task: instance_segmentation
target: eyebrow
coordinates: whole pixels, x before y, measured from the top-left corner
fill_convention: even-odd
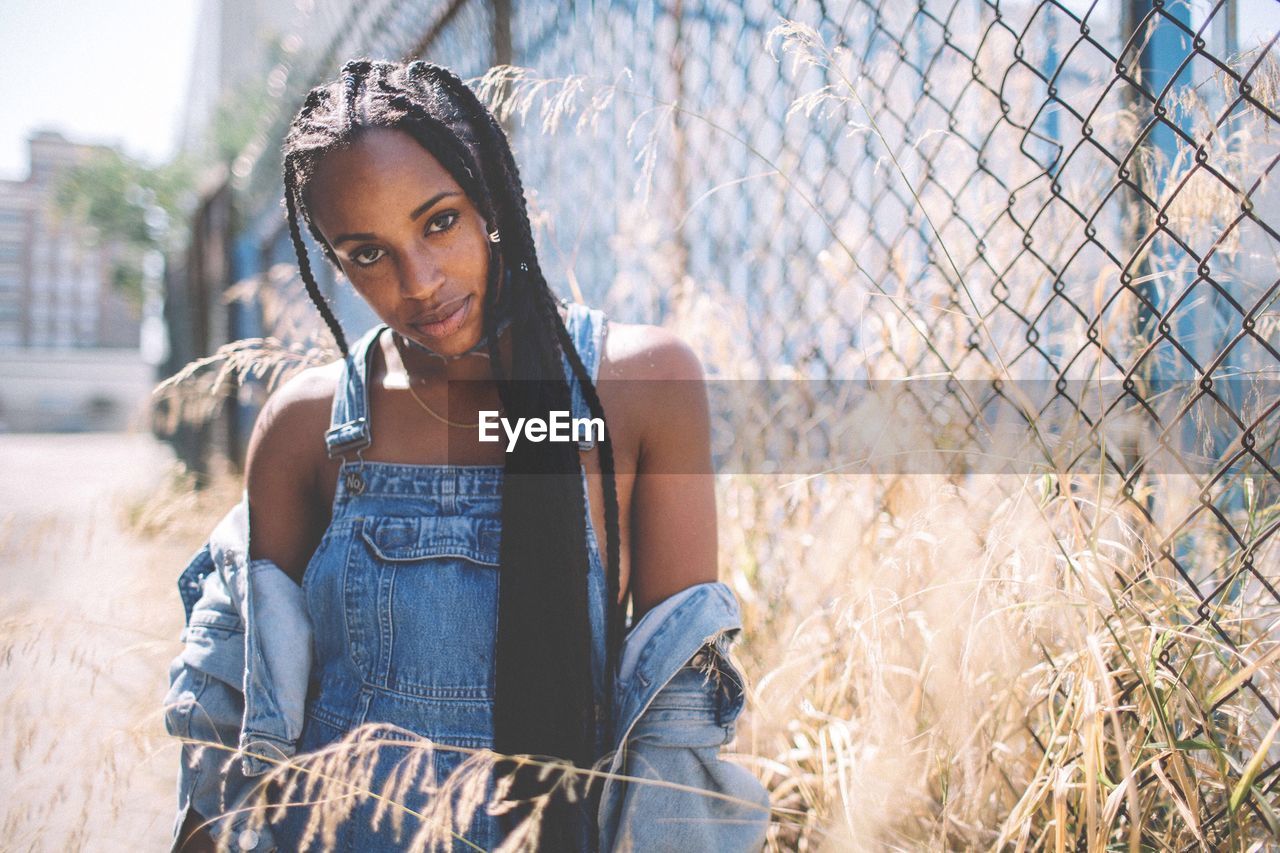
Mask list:
[[[457,191],[443,191],[433,196],[412,211],[409,216],[410,221],[416,220],[425,212],[429,210],[443,199],[459,195]],[[375,234],[364,232],[339,235],[333,242],[334,246],[351,241],[377,239]]]

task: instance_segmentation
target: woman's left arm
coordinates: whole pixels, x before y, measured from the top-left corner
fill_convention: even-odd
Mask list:
[[[656,327],[635,327],[640,343],[627,357],[627,380],[624,386],[629,412],[638,422],[636,476],[632,494],[631,519],[630,588],[636,621],[658,603],[692,585],[717,580],[717,528],[715,494],[710,455],[710,422],[705,380],[697,355],[673,333]]]
[[[602,810],[602,849],[755,851],[761,848],[768,822],[768,795],[749,771],[721,759],[720,748],[734,736],[734,724],[743,704],[742,676],[726,655],[738,628],[737,606],[731,591],[718,581],[715,492],[710,453],[710,421],[706,387],[700,363],[690,348],[669,332],[651,327],[631,327],[631,341],[639,344],[628,355],[625,409],[638,438],[637,476],[632,490],[630,584],[636,625],[624,645],[619,700],[619,723],[627,729],[612,768],[632,781],[607,787]]]

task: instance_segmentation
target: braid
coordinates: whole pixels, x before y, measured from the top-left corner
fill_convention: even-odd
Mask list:
[[[492,374],[499,387],[499,392],[504,404],[507,405],[507,379],[498,344],[498,324],[497,309],[498,297],[491,292],[497,289],[505,289],[505,285],[507,273],[500,248],[490,243],[490,260],[491,270],[497,267],[491,278],[491,287],[485,294],[486,308],[483,318]]]
[[[593,415],[605,423],[605,436],[601,444],[601,469],[604,486],[606,507],[605,520],[610,623],[608,627],[607,657],[610,683],[616,677],[622,638],[622,610],[617,601],[620,591],[620,561],[619,516],[614,459],[605,416],[595,386],[584,367],[558,311],[551,310],[552,319],[560,344],[560,348],[569,359]],[[424,63],[419,60],[410,65],[410,75],[417,68],[430,71],[479,117],[484,117],[488,126],[488,137],[499,159],[512,190],[511,195],[519,205],[519,219],[525,251],[521,262],[527,265],[530,277],[541,284],[541,289],[550,296],[550,291],[538,260],[524,191],[510,146],[501,143],[505,136],[495,118],[474,93],[459,77],[443,67]]]
[[[306,247],[302,239],[298,222],[297,204],[295,198],[296,188],[295,165],[286,158],[284,187],[288,225],[299,268],[299,272],[304,284],[308,295],[319,311],[344,358],[349,354],[345,336],[337,319],[323,297],[313,275]]]
[[[451,173],[462,171],[473,178],[464,188],[476,200],[488,224],[496,221],[493,200],[484,181],[478,179],[479,166],[473,169],[465,148],[459,146],[454,150],[456,141],[447,128],[406,95],[393,91],[389,80],[381,74],[377,81],[382,88],[390,93],[389,104],[416,118],[421,123],[411,131],[416,136],[432,137],[440,144],[434,147],[438,150],[441,145],[452,155],[456,168],[450,169]],[[500,248],[490,242],[490,262],[483,320],[489,351],[491,368],[504,404],[510,408],[505,374],[498,348],[497,334],[499,306],[504,291],[505,267]],[[428,67],[419,60],[408,67],[406,74],[412,79]],[[424,143],[430,140],[419,138]]]
[[[355,129],[356,104],[360,87],[370,69],[370,63],[366,60],[351,60],[344,65],[343,72],[344,102],[344,118],[345,128],[348,133]]]
[[[309,118],[319,106],[325,90],[321,88],[314,88],[308,92],[298,116],[299,121]]]
[[[615,464],[611,436],[605,414],[596,389],[564,323],[556,311],[556,330],[583,393],[592,417],[599,418],[604,427],[602,439],[599,443],[601,472],[606,505],[605,522],[607,587],[606,696],[612,696],[617,678],[623,633],[624,604],[618,601],[620,594],[620,536]],[[610,719],[610,731],[616,721]]]
[[[431,76],[445,89],[457,93],[450,78],[451,74],[440,66],[430,65],[420,60],[415,60],[406,67],[406,75],[409,80],[421,84],[426,77]],[[507,291],[505,274],[496,277],[497,286],[487,290],[485,297],[487,311],[495,315],[499,310],[499,306],[505,301],[509,303],[512,297]],[[500,359],[493,357],[496,352],[496,343],[494,335],[485,330],[491,345],[491,362],[495,367],[495,378],[502,382],[502,371]],[[486,199],[489,206],[486,212],[491,223],[497,223],[499,232],[503,231],[503,224],[496,221],[498,217],[493,214],[492,199]],[[498,251],[495,255],[503,258],[503,251]],[[518,263],[519,259],[515,258],[513,262]]]
[[[624,610],[618,599],[620,592],[620,554],[619,511],[614,454],[606,416],[594,383],[586,370],[558,311],[552,309],[552,320],[562,350],[569,360],[593,417],[598,417],[605,426],[603,439],[600,443],[600,461],[605,503],[606,569],[608,595],[607,610],[608,616],[606,654],[607,670],[606,681],[611,691],[616,678],[621,654]],[[531,276],[542,284],[542,288],[550,297],[550,292],[535,252],[532,230],[522,185],[509,148],[503,146],[510,177],[514,186],[513,194],[519,201],[523,235],[529,249],[527,262]]]
[[[594,384],[558,311],[538,258],[524,190],[514,158],[501,127],[468,86],[446,68],[422,64],[423,69],[432,72],[470,111],[474,117],[484,119],[487,132],[480,135],[480,143],[499,164],[510,190],[510,198],[518,208],[513,218],[519,229],[518,263],[534,285],[530,297],[535,299],[543,320],[555,333],[554,348],[567,357],[593,417],[599,418],[604,425],[604,435],[600,443],[600,462],[605,502],[606,582],[606,626],[604,695],[611,698],[614,694],[621,653],[624,611],[618,600],[620,592],[620,527],[615,463],[607,419]],[[608,717],[606,730],[611,732],[616,724],[612,714],[612,700],[603,703]],[[600,789],[593,786],[592,797],[600,796]]]

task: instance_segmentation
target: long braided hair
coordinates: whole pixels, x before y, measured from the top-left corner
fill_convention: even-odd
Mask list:
[[[549,411],[570,409],[570,390],[561,363],[567,357],[592,414],[606,423],[599,449],[605,501],[607,614],[606,671],[602,711],[610,713],[622,633],[619,588],[618,504],[612,443],[599,397],[565,326],[538,260],[519,173],[504,130],[470,89],[448,69],[420,61],[407,64],[358,60],[347,63],[339,80],[309,92],[283,143],[284,196],[290,233],[305,287],[344,356],[349,355],[343,331],[315,281],[301,232],[302,222],[335,267],[338,259],[315,226],[305,204],[306,188],[323,156],[373,127],[406,131],[445,167],[484,217],[490,231],[498,229],[501,242],[489,243],[490,261],[483,316],[492,372],[507,418],[546,417]],[[602,722],[607,736],[613,720],[597,720],[591,671],[586,516],[577,443],[520,442],[506,455],[503,491],[494,725],[496,752],[551,757],[589,768],[596,757],[596,726]],[[568,826],[553,807],[543,822],[543,845],[561,847]],[[513,355],[508,377],[498,352],[498,318],[510,317]],[[546,784],[527,768],[517,774],[514,791],[518,797],[544,792]]]

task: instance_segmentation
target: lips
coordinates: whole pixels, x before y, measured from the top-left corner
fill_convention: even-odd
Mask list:
[[[438,338],[445,337],[459,330],[468,317],[472,300],[472,293],[443,304],[437,310],[421,314],[410,321],[410,325],[425,337]]]
[[[467,299],[471,294],[467,294],[444,302],[435,310],[418,314],[410,320],[410,324],[432,324],[445,319],[454,313],[461,305],[463,300]]]

